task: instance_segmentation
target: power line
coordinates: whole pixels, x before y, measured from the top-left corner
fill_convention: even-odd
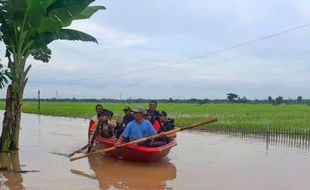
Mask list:
[[[103,77],[90,79],[83,79],[69,80],[65,80],[68,82],[73,81],[71,82],[84,81],[93,80],[104,79],[121,78],[151,71],[160,69],[165,67],[169,67],[181,64],[182,63],[189,62],[203,58],[219,54],[225,52],[242,47],[259,42],[265,40],[277,37],[278,36],[286,34],[291,32],[305,28],[310,26],[310,22],[309,24],[300,25],[283,31],[268,35],[252,40],[241,43],[225,48],[216,50],[200,55],[187,59],[168,64],[162,65],[157,66],[146,69],[128,73],[118,74]]]

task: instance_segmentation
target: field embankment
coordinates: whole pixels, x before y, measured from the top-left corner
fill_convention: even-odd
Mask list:
[[[277,106],[257,104],[206,104],[202,105],[194,104],[159,104],[158,109],[166,111],[169,115],[175,119],[176,125],[181,127],[196,122],[204,120],[210,117],[217,117],[220,121],[207,127],[219,129],[247,130],[260,131],[268,129],[266,128],[291,129],[310,129],[310,106],[306,105],[283,105]],[[78,102],[74,103],[70,102],[41,102],[41,108],[39,113],[38,107],[36,102],[23,102],[23,112],[28,113],[38,113],[45,115],[70,117],[89,118],[95,114],[94,108],[97,103],[86,103]],[[115,118],[119,120],[123,116],[122,109],[127,104],[117,103],[102,103],[105,108],[112,110],[115,114]],[[4,109],[4,102],[0,102],[0,109]],[[129,104],[133,108],[137,106],[137,104]],[[141,104],[146,108],[148,104]]]

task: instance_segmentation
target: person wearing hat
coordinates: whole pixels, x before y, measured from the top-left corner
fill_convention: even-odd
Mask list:
[[[97,114],[98,120],[98,124],[94,123],[91,128],[91,132],[89,140],[89,143],[94,137],[95,136],[99,135],[105,138],[109,138],[113,137],[114,131],[114,127],[108,124],[109,112],[110,111],[102,111]]]
[[[175,128],[174,123],[174,119],[170,118],[167,117],[167,113],[165,111],[161,111],[160,114],[160,120],[159,118],[161,125],[159,126],[161,126],[159,130],[158,129],[158,133],[163,133],[174,129]],[[165,137],[163,137],[157,140],[159,141],[167,143],[171,142],[173,139],[174,138],[176,137],[176,133],[172,133],[174,134],[171,134]]]
[[[161,130],[160,128],[159,132],[164,132],[168,131],[173,130],[175,126],[174,125],[174,119],[169,118],[168,119],[167,114],[165,111],[161,111],[163,112],[160,112],[160,116]]]
[[[129,142],[137,140],[143,138],[151,136],[158,134],[157,133],[150,121],[144,119],[145,110],[143,108],[139,107],[133,111],[134,113],[134,120],[129,123],[120,137],[118,142],[114,145],[117,146],[126,141],[130,141]],[[151,143],[153,142],[145,142],[147,143],[138,144],[141,146],[151,146]]]

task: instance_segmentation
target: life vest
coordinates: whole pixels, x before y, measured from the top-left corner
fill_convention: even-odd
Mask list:
[[[97,125],[99,121],[97,115],[96,115],[92,117],[89,123],[88,133],[88,137],[89,139],[92,131],[92,127],[95,123]]]
[[[91,133],[90,137],[91,136],[96,134],[94,134],[97,128],[99,129],[97,130],[99,130],[97,135],[101,135],[99,136],[106,138],[111,138],[113,136],[113,132],[112,128],[114,128],[108,124],[102,124],[98,126],[99,125],[94,123],[91,127],[90,129]]]
[[[160,122],[158,120],[154,120],[153,125],[154,129],[157,131],[159,131],[161,127]]]
[[[99,133],[101,137],[107,138],[111,138],[113,135],[113,133],[111,127],[113,127],[108,125],[108,124],[103,124],[99,125]]]

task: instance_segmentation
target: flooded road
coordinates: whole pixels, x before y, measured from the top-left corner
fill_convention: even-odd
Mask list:
[[[245,138],[241,136],[208,132],[201,132],[197,131],[178,133],[178,146],[171,151],[167,159],[159,163],[145,164],[116,160],[99,156],[72,162],[60,154],[68,154],[78,149],[86,144],[88,120],[23,114],[20,151],[13,154],[0,154],[0,167],[7,167],[12,170],[39,170],[40,172],[21,173],[0,171],[0,189],[78,189],[152,189],[156,190],[165,189],[188,189],[215,190],[219,189],[240,190],[259,190],[263,189],[282,190],[310,190],[310,157],[309,144],[298,146],[290,146],[278,144],[274,142],[267,144],[265,138],[255,137]],[[4,112],[0,112],[1,120]]]

